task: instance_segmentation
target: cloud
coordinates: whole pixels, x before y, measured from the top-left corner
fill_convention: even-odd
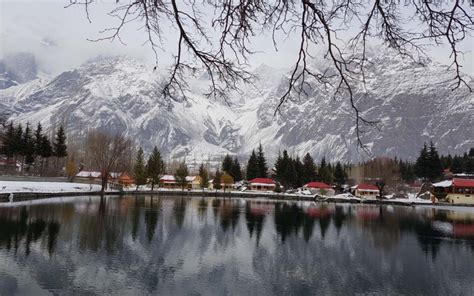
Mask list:
[[[117,6],[114,0],[100,0],[92,4],[89,8],[91,22],[88,21],[84,8],[80,6],[64,7],[67,1],[59,0],[35,0],[0,0],[0,55],[18,51],[26,51],[34,53],[37,57],[41,68],[54,74],[76,67],[86,60],[98,55],[114,55],[125,54],[141,60],[151,65],[155,65],[155,57],[150,47],[146,42],[146,35],[138,23],[129,23],[120,36],[126,45],[121,44],[118,40],[114,42],[107,41],[93,42],[88,40],[101,38],[101,30],[112,27],[117,24],[117,19],[106,14]],[[291,66],[295,63],[298,49],[298,34],[287,35],[280,31],[276,36],[279,43],[278,51],[274,48],[271,36],[260,35],[253,38],[251,46],[257,53],[250,57],[250,66],[255,67],[263,63],[279,68]],[[164,33],[165,44],[159,52],[158,60],[160,67],[165,67],[171,63],[173,54],[176,47],[176,30],[170,26]],[[450,63],[448,47],[441,47],[428,51],[434,60],[447,64]],[[463,71],[474,76],[473,52],[469,52],[464,56]],[[465,52],[474,49],[474,39],[470,37],[460,46]]]

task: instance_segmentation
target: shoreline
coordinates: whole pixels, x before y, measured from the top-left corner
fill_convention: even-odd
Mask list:
[[[407,199],[406,201],[396,200],[371,200],[336,198],[329,197],[323,198],[311,195],[299,195],[279,193],[263,192],[238,192],[232,191],[228,192],[218,191],[208,191],[194,190],[186,191],[165,189],[167,190],[156,190],[152,191],[148,190],[128,191],[107,191],[103,192],[97,191],[69,192],[10,192],[0,193],[0,204],[8,203],[13,205],[21,202],[37,200],[46,200],[51,198],[64,197],[97,196],[109,196],[114,195],[118,196],[131,195],[175,196],[193,196],[229,198],[241,198],[292,201],[308,201],[334,203],[373,204],[384,205],[419,206],[442,207],[474,207],[474,204],[454,204],[442,202],[435,203],[411,201]],[[10,194],[13,194],[13,201],[10,203]]]

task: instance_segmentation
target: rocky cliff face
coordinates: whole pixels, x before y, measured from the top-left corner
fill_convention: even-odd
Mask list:
[[[326,157],[332,160],[358,161],[370,156],[357,149],[354,124],[354,114],[347,99],[332,99],[330,90],[326,90],[316,83],[311,85],[306,96],[297,101],[290,101],[286,103],[280,115],[274,115],[275,108],[284,89],[286,72],[262,65],[254,71],[261,78],[252,86],[242,86],[241,92],[233,94],[231,103],[209,100],[202,95],[208,82],[205,76],[197,76],[190,80],[191,93],[187,101],[164,101],[160,93],[160,86],[164,77],[155,72],[151,68],[127,57],[108,57],[89,61],[79,68],[61,74],[50,80],[35,79],[0,91],[0,109],[11,114],[11,119],[36,123],[40,121],[46,127],[53,127],[64,122],[70,135],[83,135],[89,128],[99,128],[113,132],[125,132],[147,151],[156,145],[169,157],[187,157],[200,161],[227,153],[238,154],[247,154],[260,143],[265,146],[268,155],[275,156],[279,150],[287,149],[292,152],[301,154],[309,152],[316,158]],[[356,91],[357,104],[367,119],[379,120],[378,129],[364,127],[363,141],[367,144],[372,156],[397,156],[403,158],[413,159],[424,142],[432,140],[443,153],[462,153],[474,145],[474,95],[465,88],[452,91],[450,85],[453,75],[444,66],[431,62],[424,66],[404,61],[387,51],[372,54],[372,65],[367,74],[367,85]],[[323,70],[324,63],[313,65],[318,70]]]

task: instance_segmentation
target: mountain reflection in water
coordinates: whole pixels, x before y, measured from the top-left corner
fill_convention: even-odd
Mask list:
[[[305,202],[275,202],[260,200],[172,197],[131,196],[127,197],[90,197],[66,199],[61,203],[42,203],[28,206],[0,207],[0,294],[40,295],[44,293],[143,294],[249,294],[262,295],[285,294],[345,294],[349,293],[446,295],[451,294],[474,295],[474,214],[470,210],[458,211],[419,207],[337,204]]]

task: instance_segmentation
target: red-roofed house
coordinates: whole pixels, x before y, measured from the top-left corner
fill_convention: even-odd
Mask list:
[[[351,188],[354,195],[357,197],[365,198],[374,199],[379,195],[379,190],[375,185],[371,184],[359,184]]]
[[[474,179],[468,179],[454,178],[453,180],[447,181],[438,182],[433,184],[433,194],[439,199],[447,199],[445,200],[451,203],[466,204],[474,204]]]
[[[272,179],[268,178],[255,178],[249,181],[250,185],[250,190],[265,191],[274,191],[276,187],[276,183]]]
[[[163,175],[159,180],[159,187],[163,188],[174,189],[180,188],[174,176],[175,175]]]
[[[327,184],[322,182],[310,182],[306,184],[303,187],[309,190],[311,193],[316,194],[332,196],[335,192],[330,185]]]

